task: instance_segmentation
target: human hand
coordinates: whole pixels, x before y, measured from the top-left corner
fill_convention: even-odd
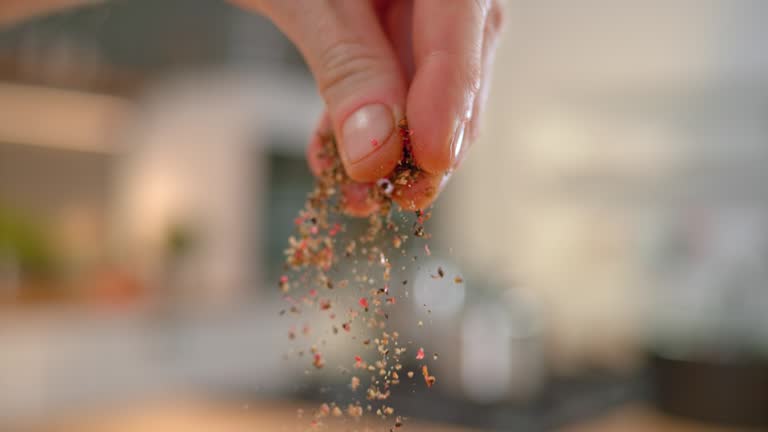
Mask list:
[[[453,171],[461,162],[471,142],[477,135],[480,115],[487,95],[489,76],[502,19],[500,4],[495,0],[231,0],[236,4],[263,14],[270,19],[295,43],[309,65],[326,105],[326,110],[308,147],[308,162],[314,174],[319,175],[325,163],[318,154],[321,148],[320,134],[332,130],[337,138],[339,155],[349,177],[360,184],[347,185],[344,191],[347,213],[360,216],[372,213],[377,204],[365,198],[376,180],[390,175],[404,154],[397,124],[405,116],[414,134],[412,138],[412,157],[421,170],[411,184],[397,187],[392,197],[402,208],[423,209],[431,204]]]

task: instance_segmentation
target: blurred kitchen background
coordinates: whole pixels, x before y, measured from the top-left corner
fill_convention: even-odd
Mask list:
[[[437,204],[431,224],[431,260],[408,270],[413,303],[402,302],[398,323],[406,336],[441,356],[430,364],[439,381],[431,391],[406,385],[391,403],[404,415],[433,424],[492,430],[652,431],[755,430],[768,428],[768,195],[765,190],[768,165],[768,2],[757,0],[510,0],[482,137]],[[109,1],[0,27],[0,429],[87,430],[80,427],[54,428],[96,418],[95,430],[303,430],[309,421],[296,418],[296,407],[309,407],[345,390],[346,377],[332,372],[306,374],[306,362],[282,356],[292,349],[276,283],[292,221],[312,183],[302,152],[322,105],[300,55],[269,22],[216,0]],[[436,284],[428,275],[439,265],[464,277],[464,284]],[[336,354],[349,359],[355,348],[340,345]]]

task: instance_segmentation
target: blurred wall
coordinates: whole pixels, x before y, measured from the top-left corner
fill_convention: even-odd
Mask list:
[[[641,320],[655,280],[645,266],[651,234],[670,214],[674,202],[683,203],[694,194],[692,183],[720,184],[751,159],[765,160],[764,142],[768,134],[760,121],[768,74],[767,28],[760,17],[768,16],[768,3],[757,1],[665,0],[640,2],[591,0],[582,2],[556,1],[508,1],[507,23],[498,58],[483,135],[449,188],[452,217],[445,228],[462,259],[490,274],[501,274],[542,308],[554,366],[564,369],[592,364],[626,367],[643,339]],[[741,156],[716,165],[707,179],[691,176],[705,159],[720,161],[737,147]],[[716,199],[703,200],[716,208]]]
[[[264,279],[260,244],[264,241],[259,229],[268,209],[263,208],[268,170],[265,159],[265,150],[275,142],[292,143],[298,147],[284,151],[303,153],[302,146],[312,127],[312,120],[320,110],[319,100],[306,80],[290,74],[255,73],[233,69],[202,72],[178,77],[158,84],[140,104],[139,113],[127,129],[122,145],[124,151],[120,160],[117,190],[114,201],[115,235],[125,255],[140,260],[137,264],[145,274],[157,274],[158,269],[168,266],[167,240],[170,230],[181,229],[187,231],[194,248],[172,277],[181,278],[173,283],[161,278],[153,283],[184,286],[184,295],[173,301],[209,307],[214,304],[232,305],[260,290]]]

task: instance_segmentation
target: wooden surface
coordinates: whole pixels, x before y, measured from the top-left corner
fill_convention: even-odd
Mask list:
[[[312,428],[312,412],[317,406],[280,402],[264,402],[236,407],[202,403],[176,403],[170,404],[157,404],[141,408],[116,410],[54,421],[47,421],[45,425],[23,428],[12,428],[0,427],[3,431],[20,432],[178,432],[255,432],[331,431],[388,432],[393,425],[392,421],[382,421],[371,416],[359,420],[345,419],[323,419],[323,426]],[[753,432],[753,430],[721,427],[668,417],[644,406],[627,406],[581,424],[565,428],[560,432]],[[471,432],[471,430],[447,425],[408,421],[398,432]],[[303,409],[305,414],[299,417],[298,409]]]

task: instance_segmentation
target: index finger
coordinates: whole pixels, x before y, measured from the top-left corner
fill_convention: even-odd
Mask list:
[[[480,89],[484,27],[491,4],[490,0],[455,0],[451,1],[437,0],[422,0],[414,3],[413,19],[414,55],[416,70],[407,98],[407,117],[410,125],[415,132],[413,143],[413,155],[420,168],[432,174],[442,173],[453,168],[468,136],[465,132],[471,118],[474,101]]]

